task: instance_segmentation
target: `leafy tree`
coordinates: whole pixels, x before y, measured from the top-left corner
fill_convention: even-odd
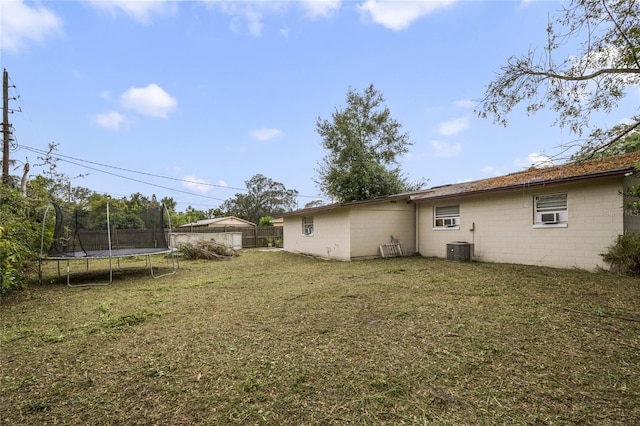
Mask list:
[[[565,127],[578,136],[587,128],[592,112],[612,113],[630,89],[640,83],[640,2],[636,0],[571,0],[562,10],[559,16],[550,22],[547,28],[548,41],[542,53],[532,49],[525,55],[518,57],[512,56],[501,69],[501,73],[487,86],[484,99],[477,113],[482,117],[493,116],[496,122],[506,126],[508,114],[519,104],[526,104],[527,113],[532,114],[548,106],[558,113],[555,124]],[[640,127],[640,115],[635,114],[628,127],[594,131],[586,141],[573,142],[594,153],[605,151],[631,131]],[[580,41],[576,55],[567,56],[565,47],[576,38]]]
[[[222,209],[218,208],[209,208],[205,213],[207,217],[207,218],[212,219],[218,217],[223,217],[226,215],[224,211]]]
[[[46,183],[50,199],[56,201],[79,202],[86,201],[86,199],[92,192],[85,188],[80,188],[74,189],[71,185],[71,180],[84,177],[87,175],[80,174],[72,178],[63,173],[58,170],[58,158],[55,154],[58,148],[58,144],[51,142],[48,147],[48,151],[42,156],[37,157],[41,162],[34,165],[34,167],[43,167],[43,174],[40,176]]]
[[[245,182],[247,193],[237,193],[234,197],[223,202],[220,208],[225,211],[230,215],[236,216],[250,221],[257,224],[261,217],[275,215],[289,211],[296,208],[298,191],[286,189],[284,185],[260,174],[256,174],[252,178]]]
[[[170,213],[175,211],[175,210],[177,206],[177,202],[171,197],[163,197],[160,201]]]
[[[411,184],[402,176],[398,164],[398,157],[408,152],[411,143],[408,134],[401,132],[401,124],[391,117],[389,109],[382,106],[385,100],[382,94],[371,84],[360,94],[350,88],[347,93],[346,101],[347,106],[340,110],[333,111],[331,120],[317,118],[316,130],[323,140],[323,144],[326,154],[319,166],[317,183],[322,192],[339,202],[344,202],[369,199],[416,189],[423,185],[423,182]]]
[[[579,151],[572,155],[571,159],[576,161],[590,159],[602,158],[622,154],[633,152],[640,151],[640,131],[633,129],[629,130],[629,125],[617,125],[607,131],[602,131],[600,128],[593,132],[590,139],[585,145],[581,147]],[[609,143],[602,144],[604,148],[598,149],[595,148],[601,145],[598,141],[609,141]],[[622,136],[612,141],[616,134]]]
[[[305,204],[304,208],[309,208],[318,207],[324,205],[324,204],[323,200],[317,199],[319,200],[314,200],[309,202]]]
[[[272,216],[263,216],[265,217],[261,217],[259,220],[258,226],[262,226],[260,227],[267,226],[273,226],[273,220],[274,220]]]

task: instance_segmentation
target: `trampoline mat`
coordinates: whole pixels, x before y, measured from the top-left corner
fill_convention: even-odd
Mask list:
[[[173,249],[167,248],[121,248],[117,249],[107,250],[81,251],[71,252],[62,254],[58,254],[54,256],[47,256],[46,259],[55,260],[80,259],[102,259],[106,258],[129,257],[167,253],[171,253]]]

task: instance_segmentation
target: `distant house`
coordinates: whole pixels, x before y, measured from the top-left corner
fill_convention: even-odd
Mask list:
[[[640,153],[632,153],[608,158],[543,168],[534,168],[500,177],[436,187],[427,190],[357,202],[334,204],[295,211],[284,215],[284,248],[288,251],[341,260],[381,257],[380,245],[392,240],[401,243],[404,253],[448,258],[448,252],[454,244],[469,245],[472,260],[592,269],[605,266],[600,255],[621,233],[640,232],[640,217],[624,210],[623,189],[639,182],[636,165],[640,162]]]
[[[227,217],[222,217],[210,219],[206,219],[182,225],[177,228],[185,228],[198,229],[213,228],[218,231],[227,229],[250,228],[256,227],[256,224],[234,216],[229,216]]]
[[[280,217],[276,218],[275,217],[272,221],[272,226],[280,227],[284,226],[284,218]]]

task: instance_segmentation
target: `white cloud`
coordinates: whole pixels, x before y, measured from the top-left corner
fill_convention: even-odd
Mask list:
[[[136,1],[124,0],[92,0],[91,3],[96,8],[106,11],[115,16],[118,12],[122,12],[134,20],[141,23],[148,23],[153,15],[161,15],[176,9],[175,8],[177,4],[163,0],[140,0]]]
[[[451,136],[457,134],[466,129],[469,125],[468,119],[464,117],[452,120],[442,123],[438,126],[438,131],[441,135],[446,136]]]
[[[234,32],[239,33],[247,32],[256,37],[260,36],[264,27],[263,20],[265,14],[270,13],[276,13],[286,11],[288,7],[288,2],[272,1],[252,2],[244,1],[216,0],[210,1],[206,4],[217,8],[225,14],[231,17],[230,29]]]
[[[452,157],[456,156],[460,154],[462,150],[461,144],[453,144],[442,141],[433,140],[431,144],[435,151],[435,157]]]
[[[481,169],[482,173],[489,176],[494,177],[495,177],[499,176],[503,174],[501,170],[495,167],[491,166],[486,166]]]
[[[40,43],[53,36],[58,36],[63,34],[63,24],[61,19],[51,11],[40,5],[31,7],[25,4],[21,1],[5,1],[3,0],[0,5],[0,50],[13,52],[17,52],[30,42]]]
[[[218,186],[227,187],[228,187],[228,183],[227,182],[223,180],[219,180],[217,184]]]
[[[160,87],[155,84],[151,84],[143,88],[137,88],[133,87],[121,95],[121,102],[123,107],[134,110],[143,115],[158,118],[165,118],[177,105],[177,101]]]
[[[312,19],[323,18],[329,17],[336,11],[340,8],[341,2],[340,0],[313,0],[311,1],[304,1],[300,3],[303,8],[307,11],[307,16]]]
[[[454,106],[464,109],[471,109],[475,107],[477,103],[477,102],[474,101],[469,99],[465,99],[463,100],[458,100],[453,102]]]
[[[389,29],[394,30],[403,30],[410,26],[413,22],[426,15],[447,7],[456,2],[456,0],[421,0],[399,1],[368,0],[356,7],[360,13],[374,22],[380,24]]]
[[[279,136],[283,133],[280,129],[266,128],[254,130],[250,132],[251,137],[260,141],[268,141]]]
[[[555,164],[551,158],[543,154],[539,153],[530,153],[526,159],[516,159],[515,164],[519,167],[526,168],[533,167],[538,168],[551,167],[555,165]]]
[[[474,180],[470,177],[466,177],[468,178],[461,178],[457,179],[456,183],[464,183],[471,182]]]
[[[119,129],[121,124],[125,121],[126,117],[118,112],[108,112],[110,113],[98,114],[95,116],[95,120],[98,125],[104,128],[116,130]]]
[[[230,30],[239,34],[247,32],[255,37],[259,37],[262,33],[264,29],[264,22],[265,16],[273,14],[283,14],[288,12],[293,4],[303,9],[307,18],[314,20],[329,17],[340,8],[341,0],[306,0],[297,2],[289,1],[249,1],[227,0],[207,0],[205,3],[211,8],[215,8],[219,10],[223,13],[231,17]],[[288,30],[280,30],[280,34],[284,36],[288,36]]]
[[[104,99],[105,100],[110,100],[111,98],[111,93],[109,91],[105,90],[100,93],[100,97]]]
[[[241,17],[236,16],[234,19],[232,19],[231,27],[234,32],[241,32],[241,27],[245,24],[250,34],[257,37],[261,35],[264,26],[263,21],[263,14],[257,11],[252,8],[247,7]],[[242,21],[246,21],[243,24]]]
[[[186,176],[182,178],[183,187],[191,191],[202,193],[206,193],[210,191],[211,187],[207,181],[192,175]]]

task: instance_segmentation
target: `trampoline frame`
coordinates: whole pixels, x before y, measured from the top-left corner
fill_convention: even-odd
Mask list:
[[[106,226],[107,250],[100,250],[78,251],[59,256],[46,256],[44,250],[44,240],[46,220],[51,204],[48,205],[45,211],[42,223],[41,246],[39,261],[39,281],[42,286],[43,279],[43,265],[45,261],[58,261],[58,273],[60,276],[60,261],[66,261],[67,285],[71,287],[103,286],[110,285],[113,281],[113,259],[116,259],[119,265],[120,258],[145,256],[150,272],[150,276],[155,279],[175,274],[179,267],[179,263],[175,248],[170,247],[128,248],[113,249],[112,245],[110,220],[109,211],[109,204],[107,201],[106,206]],[[109,263],[109,281],[100,283],[96,282],[92,283],[72,284],[71,281],[70,262],[73,260],[86,260],[88,270],[88,262],[92,259],[108,259]],[[166,259],[172,271],[156,276],[150,256],[164,254],[170,255]],[[169,232],[170,236],[172,231],[170,218],[167,208],[162,204],[163,214],[167,213]]]

